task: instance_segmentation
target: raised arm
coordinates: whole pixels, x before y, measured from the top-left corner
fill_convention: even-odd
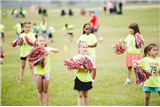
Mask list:
[[[97,43],[90,45],[87,46],[90,47],[97,47]]]

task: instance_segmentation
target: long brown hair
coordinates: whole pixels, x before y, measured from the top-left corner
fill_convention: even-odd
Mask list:
[[[139,27],[137,23],[131,23],[128,28],[133,29],[135,31],[134,35],[137,33],[141,34],[140,33]]]
[[[147,53],[154,47],[157,46],[159,48],[157,44],[153,43],[150,44],[144,48],[144,52],[143,57],[145,57],[150,54]]]

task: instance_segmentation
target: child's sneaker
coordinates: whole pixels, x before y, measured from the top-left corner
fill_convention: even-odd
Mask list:
[[[131,83],[126,81],[124,84],[129,84]]]
[[[97,80],[93,80],[92,78],[92,82],[95,82]]]
[[[35,82],[35,79],[32,79],[33,82]]]
[[[142,81],[139,85],[139,86],[143,86],[143,82]]]
[[[20,79],[16,82],[22,82],[22,79]]]

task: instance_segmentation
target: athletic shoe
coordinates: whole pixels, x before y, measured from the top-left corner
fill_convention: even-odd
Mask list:
[[[131,83],[126,81],[124,84],[129,84]]]
[[[97,80],[93,80],[92,78],[92,82],[95,82]]]
[[[34,82],[37,80],[33,79],[31,80]]]
[[[16,82],[22,82],[22,79],[20,79]]]
[[[103,39],[100,35],[99,39],[101,43],[103,40]]]
[[[139,86],[143,86],[143,82],[142,81],[139,85]]]

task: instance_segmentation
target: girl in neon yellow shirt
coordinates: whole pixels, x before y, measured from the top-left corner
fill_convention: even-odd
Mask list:
[[[47,50],[47,54],[45,58],[45,66],[43,69],[40,64],[36,65],[35,70],[34,69],[35,76],[37,87],[38,97],[39,105],[42,106],[42,92],[44,92],[45,107],[46,106],[48,106],[49,98],[49,93],[48,89],[50,77],[50,71],[51,69],[50,64],[50,60],[51,56],[53,56],[60,51],[59,50],[59,49],[48,47],[46,47],[46,40],[45,36],[41,35],[39,35],[36,40],[35,42],[36,46],[43,46],[45,50],[46,52]],[[29,51],[26,55],[27,56],[29,55]]]
[[[81,68],[82,69],[77,69],[76,75],[76,79],[73,81],[75,81],[74,90],[78,90],[78,106],[82,106],[82,99],[84,95],[85,105],[86,106],[90,105],[89,104],[89,100],[88,89],[89,91],[92,87],[93,89],[92,84],[92,78],[87,69],[84,69],[83,65]],[[83,41],[81,43],[81,40],[78,44],[78,49],[80,54],[79,55],[75,55],[73,58],[76,62],[79,58],[84,57],[85,57],[89,58],[92,62],[92,60],[91,56],[87,55],[86,55],[88,47],[87,43]]]
[[[135,60],[139,60],[141,59],[140,50],[141,49],[137,49],[135,46],[135,34],[139,32],[140,35],[140,31],[137,23],[132,23],[129,25],[129,29],[130,33],[124,40],[120,39],[120,42],[122,42],[126,44],[127,46],[128,53],[126,57],[125,64],[125,65],[123,66],[128,67],[127,76],[127,78],[125,84],[130,84],[130,78],[132,67],[132,61]],[[140,86],[144,84],[142,83],[141,83]],[[144,41],[143,37],[141,36],[143,40]]]
[[[5,41],[4,38],[5,40],[4,30],[5,32],[5,27],[2,21],[1,20],[0,28],[1,32],[1,36],[3,39],[3,43]]]
[[[22,25],[23,32],[22,30],[23,33],[19,35],[21,36],[19,37],[23,37],[23,41],[21,45],[20,43],[20,56],[21,62],[20,73],[20,77],[18,81],[19,82],[23,81],[22,80],[23,75],[25,66],[26,64],[26,56],[25,56],[27,52],[29,52],[32,47],[33,46],[31,46],[26,42],[25,37],[26,36],[28,36],[29,39],[33,41],[35,41],[36,40],[35,35],[31,32],[30,31],[30,22],[24,22]],[[32,81],[35,81],[34,76],[34,67],[31,67],[30,65],[32,77],[33,78]]]
[[[152,43],[150,44],[149,45],[145,47],[144,52],[143,58],[144,56],[144,58],[138,61],[137,60],[137,65],[148,72],[152,73],[152,76],[144,82],[144,86],[142,90],[145,91],[145,97],[144,104],[145,106],[149,106],[150,93],[153,92],[158,92],[158,93],[160,97],[160,74],[156,73],[158,72],[158,69],[160,69],[160,57],[157,57],[159,48],[157,44]],[[136,63],[136,61],[133,61],[133,63]]]
[[[92,78],[92,82],[95,82],[96,72],[96,56],[95,47],[97,47],[97,40],[95,35],[91,33],[91,29],[92,29],[91,25],[88,23],[86,23],[83,27],[83,35],[80,36],[77,42],[78,43],[80,41],[85,41],[88,45],[88,55],[92,57],[93,64],[94,66],[93,67]]]

